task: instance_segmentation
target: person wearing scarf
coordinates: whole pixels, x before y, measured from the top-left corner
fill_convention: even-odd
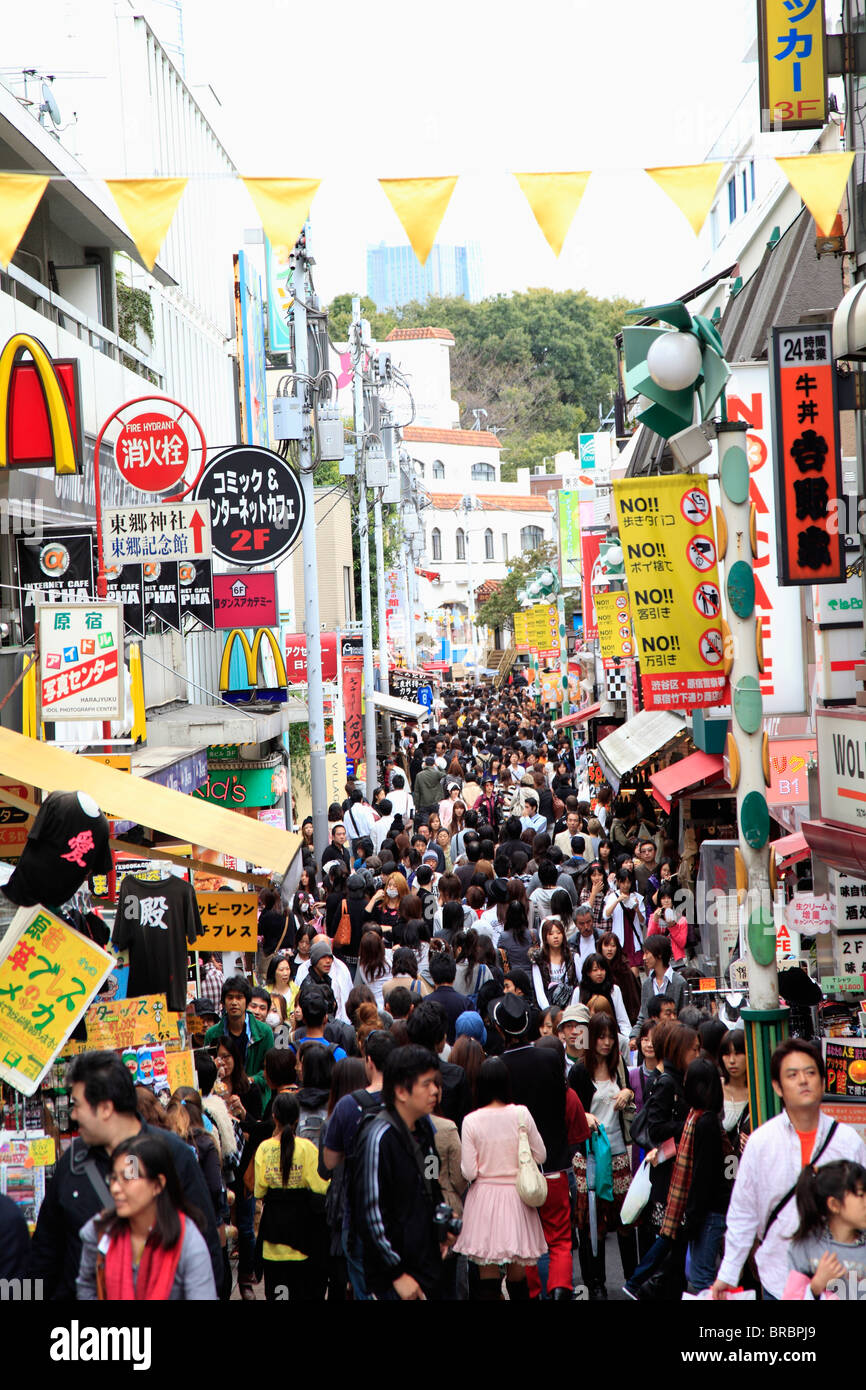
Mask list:
[[[217,1298],[210,1255],[198,1225],[200,1218],[186,1203],[167,1143],[157,1134],[144,1133],[120,1143],[112,1154],[112,1171],[107,1182],[116,1206],[87,1222],[81,1232],[82,1252],[76,1292],[79,1300],[132,1301],[211,1301]]]

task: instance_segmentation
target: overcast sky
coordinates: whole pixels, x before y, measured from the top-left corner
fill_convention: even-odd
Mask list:
[[[685,290],[701,277],[696,240],[682,215],[641,171],[644,166],[702,161],[756,69],[743,61],[754,40],[755,0],[534,0],[530,6],[510,0],[381,0],[370,6],[347,0],[301,7],[292,0],[184,0],[183,17],[188,81],[211,83],[222,104],[218,130],[243,173],[321,176],[324,180],[312,211],[319,290],[327,299],[342,291],[365,290],[365,248],[372,241],[403,242],[403,230],[376,182],[376,178],[459,173],[462,177],[438,235],[444,242],[480,241],[487,294],[538,286],[581,288],[600,295],[624,293],[652,303]],[[509,170],[596,169],[560,259],[554,258]],[[161,6],[149,10],[158,29]]]

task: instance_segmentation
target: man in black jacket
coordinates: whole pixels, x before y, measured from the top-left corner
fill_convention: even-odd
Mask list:
[[[193,1149],[173,1133],[142,1123],[137,1113],[133,1076],[114,1051],[85,1052],[73,1060],[68,1073],[71,1090],[70,1111],[79,1128],[79,1136],[60,1157],[42,1203],[31,1248],[29,1277],[42,1279],[45,1299],[74,1301],[81,1253],[80,1229],[103,1209],[115,1207],[106,1181],[111,1169],[111,1154],[119,1143],[144,1131],[158,1135],[169,1145],[182,1190],[206,1222],[203,1233],[210,1252],[217,1289],[221,1286],[224,1276],[222,1252],[217,1232],[213,1204]]]
[[[492,1007],[492,1020],[506,1043],[502,1058],[511,1076],[513,1103],[526,1105],[538,1128],[547,1153],[542,1168],[548,1182],[548,1197],[539,1212],[549,1253],[547,1284],[548,1297],[555,1301],[570,1301],[573,1297],[573,1271],[570,1202],[567,1172],[570,1162],[566,1123],[565,1075],[562,1061],[554,1051],[529,1045],[530,1011],[526,1001],[514,993],[507,993]],[[537,1273],[532,1267],[527,1273],[529,1293],[535,1298],[540,1290]]]
[[[382,1091],[384,1108],[361,1122],[355,1137],[352,1165],[352,1209],[362,1241],[364,1272],[368,1291],[379,1301],[436,1299],[441,1279],[442,1257],[453,1240],[433,1222],[436,1209],[443,1201],[438,1179],[439,1163],[435,1145],[435,1132],[429,1118],[438,1102],[440,1086],[439,1059],[425,1048],[410,1045],[394,1049],[384,1062]]]

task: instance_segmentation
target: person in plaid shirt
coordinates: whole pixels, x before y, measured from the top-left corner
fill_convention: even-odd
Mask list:
[[[221,1009],[221,997],[224,980],[223,972],[218,959],[214,954],[202,952],[201,958],[204,969],[201,981],[201,996],[214,1006],[215,1013],[219,1016]]]

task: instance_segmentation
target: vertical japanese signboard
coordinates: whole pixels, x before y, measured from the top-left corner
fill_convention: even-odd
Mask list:
[[[582,570],[582,607],[584,627],[584,639],[598,638],[598,628],[595,610],[593,583],[603,580],[603,568],[601,562],[601,548],[606,532],[598,530],[593,532],[582,531],[581,536]]]
[[[95,592],[91,534],[86,531],[59,532],[45,532],[41,539],[18,538],[17,547],[19,586],[19,606],[24,641],[28,643],[34,634],[36,606],[41,602],[73,602],[91,597]]]
[[[362,695],[363,687],[363,642],[361,636],[343,635],[341,639],[341,652],[345,737],[345,746],[347,769],[351,763],[349,775],[356,775],[358,765],[364,758]]]
[[[518,653],[528,653],[530,649],[530,643],[527,613],[524,611],[513,613],[513,627],[515,648]]]
[[[762,129],[776,131],[791,129],[822,128],[827,119],[827,70],[825,44],[824,0],[758,0],[758,46]]]
[[[614,496],[640,660],[643,697],[646,709],[690,709],[720,704],[725,686],[721,624],[721,598],[710,499],[704,479],[685,474],[644,479],[624,479],[613,482]]]
[[[581,580],[580,500],[578,491],[559,491],[558,498],[559,546],[562,587],[579,587]]]
[[[634,656],[634,644],[632,635],[629,596],[624,590],[595,593],[595,604],[601,653],[603,658],[628,658]]]
[[[777,542],[779,583],[787,586],[843,582],[845,575],[844,540],[838,520],[839,500],[843,497],[838,417],[830,325],[774,328],[772,338],[772,364],[775,392],[775,470],[779,511]]]
[[[115,964],[114,957],[85,938],[45,908],[39,906],[18,911],[0,946],[0,1078],[27,1096],[34,1095],[42,1079]]]
[[[123,629],[122,606],[117,603],[39,605],[38,612],[40,628],[39,653],[39,679],[41,718],[48,721],[79,719],[107,721],[122,718],[124,709],[123,686]]]

